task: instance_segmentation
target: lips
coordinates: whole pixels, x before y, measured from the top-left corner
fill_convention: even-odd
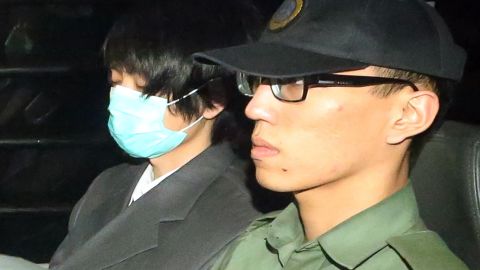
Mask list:
[[[252,159],[262,159],[275,156],[279,153],[279,150],[263,139],[259,137],[252,137],[252,144],[251,155]]]

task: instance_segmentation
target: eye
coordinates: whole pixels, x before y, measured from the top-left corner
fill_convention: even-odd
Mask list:
[[[304,79],[302,78],[296,77],[294,78],[289,78],[277,79],[276,82],[281,85],[303,85],[304,83]]]
[[[144,89],[147,83],[146,79],[143,76],[136,74],[134,75],[133,76],[135,85],[137,88],[138,89]]]
[[[122,73],[116,69],[110,69],[109,72],[108,77],[108,81],[110,85],[110,86],[114,86],[118,85],[122,83],[123,77]]]
[[[293,83],[296,85],[303,85],[304,84],[304,80],[302,79],[298,79]]]
[[[115,86],[119,84],[119,82],[117,81],[113,81],[113,80],[109,78],[108,81],[109,85],[111,86]]]
[[[301,99],[303,95],[303,91],[304,79],[302,78],[288,78],[286,79],[276,79],[272,85],[272,89],[275,95],[280,98],[284,100],[292,101]]]

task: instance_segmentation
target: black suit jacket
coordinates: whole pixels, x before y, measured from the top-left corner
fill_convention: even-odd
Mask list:
[[[226,143],[210,147],[128,207],[131,195],[147,164],[135,165],[123,164],[105,171],[96,178],[87,192],[77,204],[71,214],[68,234],[52,258],[50,269],[135,269],[207,269],[215,256],[247,226],[259,213],[253,206],[250,193],[245,185],[246,179],[243,162],[234,155]]]

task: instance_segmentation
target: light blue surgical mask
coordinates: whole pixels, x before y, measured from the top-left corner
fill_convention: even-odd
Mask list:
[[[192,91],[179,99],[169,102],[167,99],[155,96],[147,97],[140,92],[120,85],[111,88],[110,95],[110,103],[108,109],[110,113],[108,124],[110,133],[119,146],[126,152],[133,157],[142,158],[152,158],[157,157],[169,152],[183,142],[187,135],[185,131],[199,122],[203,116],[198,119],[179,131],[170,130],[164,126],[164,117],[167,107],[190,95],[194,94],[198,89]]]

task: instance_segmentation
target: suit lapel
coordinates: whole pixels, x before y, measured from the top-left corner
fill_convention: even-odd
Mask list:
[[[221,175],[232,161],[234,156],[228,145],[222,144],[209,148],[151,190],[124,210],[88,241],[65,265],[81,265],[85,269],[103,269],[123,261],[135,255],[157,247],[160,235],[167,233],[168,228],[175,228],[174,223],[182,221],[188,214],[200,196],[217,177]],[[107,201],[111,203],[124,203],[121,199],[123,195]],[[126,194],[131,194],[131,192],[122,191]],[[168,227],[161,224],[167,222]]]
[[[72,216],[70,222],[74,229],[69,233],[56,252],[50,263],[51,267],[55,268],[59,264],[63,266],[65,264],[70,265],[70,261],[76,261],[78,251],[84,249],[85,245],[109,223],[125,209],[128,203],[136,183],[148,164],[146,163],[138,165],[123,164],[105,171],[94,181],[91,187],[93,190],[89,196],[83,198],[75,207],[73,213],[78,213],[77,216]]]
[[[197,200],[217,177],[223,174],[235,157],[228,144],[222,144],[211,146],[202,153],[193,159],[176,172],[162,182],[148,193],[144,195],[144,200],[153,208],[157,222],[171,221],[176,220],[183,220],[187,215]]]
[[[129,165],[124,169],[120,170],[113,175],[104,176],[109,178],[110,181],[106,181],[105,185],[109,185],[104,187],[96,188],[103,190],[102,195],[102,200],[85,202],[92,211],[88,216],[88,220],[83,220],[89,224],[76,225],[84,228],[88,228],[89,232],[83,230],[82,234],[87,238],[85,240],[91,237],[98,232],[124,210],[128,207],[133,191],[139,179],[147,167],[148,163],[144,163],[139,165]]]

